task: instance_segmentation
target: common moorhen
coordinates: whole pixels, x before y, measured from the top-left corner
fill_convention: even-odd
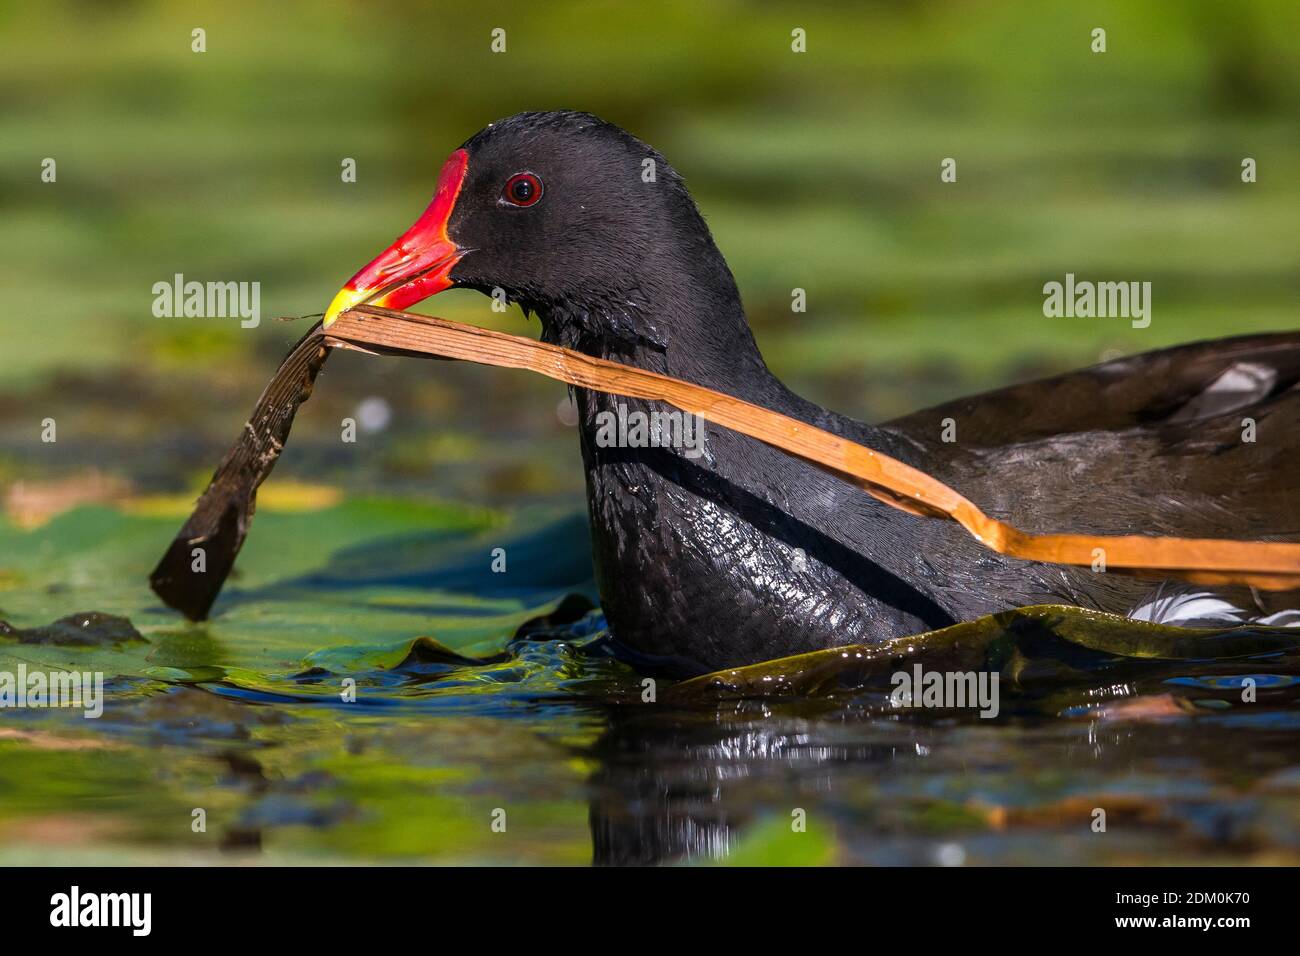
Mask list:
[[[1300,404],[1300,332],[1239,337],[1146,353],[948,403],[876,427],[844,417],[793,394],[767,368],[751,333],[732,274],[679,175],[659,153],[623,130],[584,112],[526,112],[490,125],[453,152],[442,168],[435,198],[416,224],[344,286],[324,320],[362,302],[400,309],[455,285],[505,297],[540,316],[544,340],[733,394],[885,452],[936,476],[993,514],[1030,530],[1295,540],[1300,533],[1300,498],[1295,461]],[[1253,619],[1298,624],[1296,595],[1258,595],[1242,589],[1198,592],[1098,571],[1022,561],[991,553],[955,524],[901,513],[816,467],[727,429],[708,426],[704,455],[673,447],[609,447],[597,438],[608,412],[651,412],[649,404],[580,389],[576,391],[596,573],[605,615],[616,639],[647,664],[687,671],[720,668],[816,649],[915,633],[1017,606],[1055,602],[1189,624]]]

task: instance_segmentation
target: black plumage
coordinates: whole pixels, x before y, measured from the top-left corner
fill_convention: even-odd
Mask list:
[[[464,254],[450,274],[457,285],[504,293],[540,316],[546,341],[680,378],[777,410],[897,457],[954,486],[991,514],[1033,530],[1283,539],[1300,538],[1300,498],[1294,463],[1300,407],[1300,333],[1245,337],[1154,352],[953,402],[874,427],[837,414],[793,394],[768,370],[749,328],[733,276],[680,177],[658,153],[631,135],[586,113],[524,113],[487,127],[466,143],[468,171],[447,230]],[[720,427],[708,427],[705,456],[692,460],[677,448],[599,447],[597,414],[624,402],[628,411],[651,411],[647,403],[577,390],[596,573],[605,612],[616,639],[646,659],[684,670],[716,668],[831,646],[887,639],[1026,604],[1060,602],[1118,612],[1131,610],[1155,585],[1133,578],[1006,558],[985,549],[954,524],[899,512],[811,465]],[[545,184],[541,200],[523,209],[502,201],[502,184],[524,170]],[[1226,596],[1262,611],[1273,609],[1260,596],[1236,591]],[[942,442],[943,420],[955,421],[956,442]],[[1243,441],[1243,418],[1255,420],[1255,442]]]

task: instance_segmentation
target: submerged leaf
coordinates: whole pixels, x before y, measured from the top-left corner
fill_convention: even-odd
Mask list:
[[[838,691],[888,687],[892,675],[918,664],[935,671],[995,671],[1011,686],[1022,689],[1062,683],[1088,684],[1103,675],[1108,679],[1148,676],[1176,669],[1180,674],[1237,673],[1259,670],[1258,657],[1269,655],[1269,671],[1300,671],[1300,629],[1249,625],[1220,629],[1194,629],[1137,621],[1122,616],[1061,605],[1038,605],[992,615],[930,632],[871,645],[849,645],[702,675],[672,687],[669,699],[678,702],[706,701],[723,696],[755,697],[828,695]]]
[[[147,642],[127,618],[94,611],[65,616],[48,625],[24,629],[16,628],[7,621],[0,620],[0,638],[11,638],[22,644],[72,646],[118,645],[131,642]]]

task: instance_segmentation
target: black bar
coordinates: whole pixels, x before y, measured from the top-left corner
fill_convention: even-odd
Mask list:
[[[54,898],[76,886],[83,905],[88,894],[149,893],[149,939],[186,940],[229,934],[230,945],[245,936],[261,945],[281,940],[301,944],[336,936],[361,946],[416,927],[436,940],[442,921],[459,927],[457,935],[478,930],[505,946],[543,932],[552,939],[586,932],[605,920],[616,930],[668,940],[685,929],[702,945],[732,945],[752,933],[760,944],[775,922],[804,934],[825,928],[867,941],[957,933],[977,940],[1049,945],[1103,937],[1181,941],[1195,935],[1231,946],[1258,930],[1278,932],[1291,925],[1293,872],[1285,869],[1115,868],[798,870],[691,867],[648,869],[579,869],[542,873],[531,869],[327,868],[230,867],[226,868],[40,868],[0,871],[0,905],[7,944],[37,936],[134,942],[132,927],[53,927]],[[1211,926],[1165,925],[1164,920],[1207,919]],[[1153,925],[1119,925],[1121,920],[1153,920]],[[1247,921],[1230,927],[1212,921]]]

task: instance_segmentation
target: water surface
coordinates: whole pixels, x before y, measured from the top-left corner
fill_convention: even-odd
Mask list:
[[[975,863],[1300,862],[1299,634],[1263,629],[1192,633],[1055,608],[1021,611],[914,638],[889,649],[823,653],[653,688],[618,658],[593,599],[586,528],[577,514],[529,509],[510,516],[395,499],[350,500],[310,510],[263,508],[233,580],[208,623],[185,624],[142,584],[177,519],[142,508],[76,508],[33,530],[0,530],[4,570],[0,615],[18,630],[0,639],[0,668],[101,670],[107,677],[104,716],[90,721],[68,710],[0,710],[0,862],[754,863]],[[985,669],[1000,673],[1000,713],[992,720],[968,710],[913,710],[890,704],[890,675],[919,661],[931,669]],[[124,618],[73,619],[68,630],[33,630],[75,612],[91,610]],[[490,570],[494,547],[509,556],[505,574]]]

